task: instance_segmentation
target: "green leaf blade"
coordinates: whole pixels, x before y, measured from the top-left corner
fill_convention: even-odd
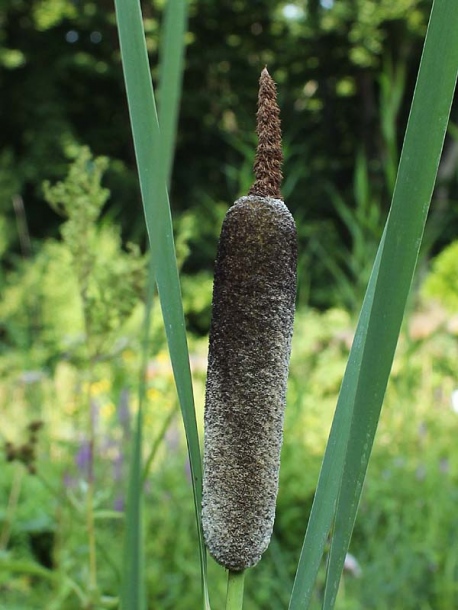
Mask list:
[[[167,187],[169,186],[171,174],[176,135],[184,58],[184,40],[187,23],[187,2],[183,0],[168,0],[165,8],[164,29],[161,48],[160,59],[159,86],[158,94],[159,102],[159,121],[161,136],[164,170]]]
[[[290,602],[290,610],[307,609],[311,603],[313,588],[336,507],[335,533],[332,541],[324,603],[326,609],[333,608],[344,560],[351,535],[367,466],[409,290],[413,275],[438,166],[455,84],[458,61],[458,16],[452,0],[438,0],[434,5],[410,116],[392,206],[367,291],[345,375],[327,448]]]
[[[353,414],[335,521],[335,533],[332,540],[323,608],[329,610],[334,606],[339,581],[351,537],[383,400],[418,255],[441,154],[456,83],[458,64],[458,14],[453,0],[436,0],[432,11],[402,152],[381,261],[368,328],[367,337],[353,408]]]
[[[385,237],[384,231],[370,279],[343,382],[320,474],[317,488],[297,570],[289,606],[289,610],[301,610],[309,607],[312,600],[313,589],[336,508],[338,490],[341,480],[346,447],[345,440],[349,433],[351,421],[344,406],[354,400],[358,372],[360,368],[369,319],[369,312],[372,304],[375,285],[378,273],[382,248]]]
[[[149,66],[140,5],[139,0],[115,0],[119,35],[130,117],[146,224],[151,250],[153,268],[158,290],[175,381],[184,423],[190,462],[200,554],[204,600],[203,607],[209,609],[206,570],[206,552],[203,540],[200,515],[201,507],[202,470],[201,457],[195,411],[180,285],[174,247],[172,223],[166,185],[171,171],[180,89],[184,38],[183,33],[186,27],[187,3],[183,0],[170,0],[166,10],[166,40],[163,49],[161,76],[163,80],[161,99],[161,119],[164,123],[164,133],[160,130]]]

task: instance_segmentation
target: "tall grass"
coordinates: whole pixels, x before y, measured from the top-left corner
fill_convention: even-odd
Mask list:
[[[310,608],[315,581],[329,534],[331,541],[323,603],[323,609],[333,608],[345,557],[349,544],[408,295],[415,268],[446,130],[456,81],[458,62],[458,13],[455,0],[436,0],[433,6],[396,180],[391,208],[374,264],[342,386],[290,600],[290,610]],[[158,120],[148,63],[139,2],[130,0],[115,0],[126,86],[142,196],[152,256],[152,277],[157,283],[172,364],[188,442],[202,571],[202,608],[209,608],[206,575],[206,559],[200,524],[201,484],[201,460],[192,392],[190,370],[167,192],[172,159],[183,50],[183,34],[186,21],[186,1],[169,0],[166,11],[163,53],[161,58],[160,111]],[[131,533],[125,568],[126,583],[123,605],[125,609],[136,610],[144,607],[144,597],[135,593],[142,590],[142,570],[134,568],[141,557],[141,536],[135,535],[141,522],[141,485],[132,483],[129,499],[130,507],[128,529]],[[140,481],[141,419],[139,415],[136,458],[131,475],[132,481]]]

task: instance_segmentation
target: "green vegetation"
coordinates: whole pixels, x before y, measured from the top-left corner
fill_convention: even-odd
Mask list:
[[[121,571],[120,542],[122,538],[130,433],[137,404],[136,390],[139,361],[138,329],[142,318],[136,312],[113,332],[111,324],[92,324],[98,354],[90,375],[85,367],[82,303],[78,290],[77,265],[70,265],[71,249],[66,231],[64,241],[44,244],[39,256],[11,274],[2,303],[2,316],[7,322],[9,348],[4,348],[0,360],[2,379],[0,399],[3,414],[2,441],[20,447],[28,442],[28,428],[35,420],[44,422],[37,434],[35,476],[19,461],[9,462],[3,453],[0,482],[0,585],[4,610],[43,608],[83,609],[93,593],[88,590],[89,550],[86,524],[89,471],[93,468],[94,491],[92,502],[96,531],[98,599],[93,608],[117,607]],[[458,423],[450,401],[456,382],[457,337],[445,328],[430,325],[431,318],[414,312],[403,330],[350,550],[360,566],[345,572],[336,608],[413,609],[422,606],[446,610],[457,603],[456,589],[458,538],[454,511],[458,492],[458,460],[453,449]],[[302,308],[296,318],[277,514],[272,545],[245,585],[246,610],[287,606],[304,529],[304,516],[310,509],[325,445],[354,329],[354,317],[340,308],[321,313]],[[163,335],[154,309],[152,332],[152,352],[147,374],[145,417],[145,461],[152,451],[145,491],[145,539],[147,594],[150,608],[198,607],[200,596],[199,565],[185,444]],[[73,247],[80,252],[85,243],[92,277],[111,277],[107,290],[120,290],[109,304],[125,303],[118,316],[129,309],[131,291],[125,292],[141,262],[120,250],[115,228],[95,222],[90,225],[93,242],[83,241],[84,230]],[[63,195],[69,187],[83,191],[100,160],[92,161],[83,149],[62,186],[48,188],[48,192]],[[206,341],[194,336],[189,343],[199,418],[202,422]],[[225,572],[210,559],[209,571],[213,604],[220,608],[225,598]],[[92,304],[95,320],[110,320],[103,292],[94,291]],[[93,462],[88,451],[88,393],[91,399],[95,446]],[[41,315],[34,327],[29,324],[33,304]],[[94,193],[107,196],[95,180]],[[454,281],[443,289],[449,294],[455,289]],[[126,276],[115,274],[127,264]],[[92,252],[86,244],[97,244]]]
[[[213,262],[221,223],[228,205],[250,187],[254,149],[254,113],[259,71],[266,62],[279,87],[285,154],[283,194],[297,222],[299,237],[299,284],[276,518],[272,544],[245,580],[243,610],[287,609],[313,501],[331,497],[319,480],[323,457],[356,436],[350,426],[371,420],[361,455],[351,441],[347,459],[322,470],[341,486],[336,524],[320,541],[331,558],[328,574],[318,555],[305,554],[305,571],[318,573],[309,608],[330,608],[361,488],[362,495],[335,607],[339,610],[446,610],[458,606],[458,530],[455,510],[458,497],[457,416],[457,293],[456,126],[450,125],[412,298],[400,337],[366,479],[364,473],[381,404],[383,373],[371,387],[370,340],[388,368],[413,267],[448,110],[433,112],[432,96],[421,96],[417,109],[440,118],[440,128],[413,129],[410,151],[401,159],[401,147],[431,4],[430,0],[357,0],[252,3],[197,0],[142,3],[146,41],[158,103],[157,118],[146,58],[141,70],[134,54],[126,78],[135,145],[133,153],[113,7],[93,2],[3,0],[0,21],[0,57],[2,100],[0,159],[0,399],[0,610],[136,610],[201,609],[207,583],[213,609],[225,607],[227,574],[210,557],[205,575],[205,552],[198,542],[200,457],[197,430],[201,439]],[[361,379],[367,385],[344,413],[347,418],[326,446],[363,298],[381,238],[382,242],[350,362],[357,390]],[[187,22],[183,101],[180,111],[173,178],[171,173],[181,73],[181,37]],[[429,76],[448,74],[447,91],[457,68],[435,38],[442,70],[428,61]],[[241,580],[232,589],[234,607],[241,607]],[[386,233],[382,231],[393,191],[394,203]],[[424,163],[425,170],[409,175],[411,161]],[[164,186],[169,183],[174,235]],[[436,7],[452,6],[452,0],[436,0]],[[128,26],[120,39],[136,38]],[[153,255],[148,267],[147,236]],[[135,49],[142,53],[143,31]]]
[[[181,107],[170,196],[176,224],[186,212],[199,215],[217,204],[227,206],[249,188],[255,147],[255,109],[259,72],[266,63],[279,86],[285,158],[283,193],[299,227],[302,278],[299,294],[300,301],[321,308],[341,305],[343,300],[358,312],[361,299],[350,302],[355,277],[367,279],[367,268],[360,275],[361,261],[373,261],[373,234],[380,236],[387,213],[432,0],[348,0],[292,3],[269,0],[253,3],[248,11],[241,0],[229,3],[190,0],[184,76],[185,103]],[[60,219],[43,201],[42,181],[62,180],[74,146],[88,145],[95,155],[112,159],[105,181],[113,194],[104,212],[121,224],[123,239],[144,245],[145,237],[113,6],[87,0],[75,4],[69,0],[3,0],[0,24],[0,54],[2,102],[0,121],[0,214],[4,219],[9,249],[3,260],[8,263],[21,250],[11,198],[21,195],[32,239],[57,235]],[[429,236],[437,251],[457,235],[457,182],[454,171],[442,172],[440,205],[434,207],[434,229]],[[336,205],[336,194],[355,215],[366,202],[376,202],[379,212],[370,218],[368,252],[359,252],[353,268],[345,253],[355,251],[354,235]],[[158,84],[163,2],[147,2],[144,6],[145,31],[154,84]],[[215,222],[212,234],[195,244],[185,264],[185,274],[211,272],[218,230]],[[369,191],[364,193],[361,182],[364,165]],[[454,144],[449,141],[444,158],[453,157]]]
[[[456,383],[457,336],[443,331],[424,335],[415,317],[403,332],[366,482],[350,551],[359,564],[362,573],[345,571],[336,608],[415,609],[422,606],[445,610],[456,605],[458,535],[455,511],[458,491],[458,460],[454,449],[458,420],[449,403]],[[0,514],[2,551],[0,558],[2,609],[51,608],[80,609],[87,594],[88,548],[84,524],[87,498],[86,408],[85,391],[78,366],[61,357],[52,372],[18,353],[2,357],[1,411],[5,414],[2,441],[25,443],[30,422],[40,418],[44,423],[38,441],[35,477],[26,473],[23,464],[1,462]],[[340,309],[322,313],[301,310],[296,321],[277,514],[272,546],[245,583],[245,607],[249,610],[287,606],[304,530],[304,517],[310,507],[353,331],[352,318]],[[147,590],[150,609],[198,608],[201,594],[192,500],[184,439],[163,338],[156,338],[148,373],[145,418],[145,449],[157,448],[146,480],[144,516]],[[110,607],[109,601],[118,596],[121,570],[120,544],[122,539],[128,437],[136,406],[135,389],[138,358],[133,337],[109,363],[99,363],[92,388],[93,408],[97,414],[94,505],[98,556],[98,582],[107,602],[93,607]],[[196,402],[201,413],[204,387],[205,341],[193,339],[190,346],[194,372]],[[225,572],[211,560],[209,567],[212,601],[217,609],[225,600]]]
[[[458,269],[457,265],[458,255],[458,242],[452,242],[432,261],[432,270],[424,284],[423,291],[425,296],[436,300],[452,314],[458,312]]]

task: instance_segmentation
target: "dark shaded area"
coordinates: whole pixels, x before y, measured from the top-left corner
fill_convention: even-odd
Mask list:
[[[359,154],[365,160],[370,199],[380,207],[382,220],[388,208],[392,187],[388,169],[397,164],[431,4],[430,0],[399,3],[399,8],[386,8],[384,3],[376,3],[369,17],[351,0],[291,4],[257,0],[253,2],[194,0],[190,3],[188,39],[183,94],[171,195],[174,216],[220,202],[230,203],[247,192],[252,176],[247,175],[256,151],[255,118],[259,73],[266,64],[277,85],[282,124],[285,157],[283,195],[297,222],[301,257],[298,265],[309,289],[301,288],[300,298],[321,308],[334,304],[328,286],[333,280],[330,268],[352,249],[352,235],[336,208],[331,192],[337,193],[351,210],[359,204],[355,184],[355,163]],[[4,0],[0,25],[0,79],[1,101],[0,128],[0,212],[9,222],[10,254],[20,252],[11,198],[19,194],[24,200],[28,229],[33,240],[56,234],[60,220],[43,200],[41,186],[44,179],[55,180],[64,177],[73,144],[88,144],[96,155],[107,155],[113,160],[106,181],[112,195],[105,214],[121,223],[124,237],[145,244],[145,234],[119,52],[113,3],[82,0],[66,4]],[[438,250],[457,233],[456,170],[447,176],[435,217],[434,249]],[[142,3],[153,77],[156,84],[161,13],[148,2]],[[189,273],[212,268],[213,256],[197,237],[182,270]],[[350,281],[362,273],[346,270]],[[216,252],[217,226],[211,238]],[[373,229],[375,242],[382,227]]]

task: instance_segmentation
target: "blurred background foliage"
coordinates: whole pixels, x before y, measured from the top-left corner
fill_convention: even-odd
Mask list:
[[[132,420],[136,410],[145,278],[145,235],[112,2],[81,0],[0,0],[0,410],[4,415],[0,436],[4,449],[0,461],[0,610],[88,608],[86,517],[89,468],[96,485],[92,508],[97,522],[98,576],[101,596],[94,608],[116,607],[120,573],[120,543]],[[431,0],[304,0],[296,2],[190,0],[185,72],[171,199],[199,422],[202,414],[213,263],[220,226],[228,206],[251,186],[255,142],[255,115],[259,72],[266,63],[277,83],[284,131],[285,175],[283,194],[297,221],[299,237],[299,304],[294,338],[277,518],[273,543],[247,583],[246,610],[286,607],[355,322],[389,206]],[[458,533],[456,517],[458,458],[454,450],[458,425],[457,336],[458,127],[454,106],[410,310],[401,338],[351,548],[358,566],[346,570],[337,605],[339,610],[432,608],[442,610],[458,607]],[[186,452],[157,303],[152,318],[145,424],[146,474],[147,585],[152,609],[195,608],[200,597],[199,568]],[[142,2],[153,79],[156,83],[163,2]],[[224,574],[211,560],[212,599],[218,608],[224,598]]]
[[[300,242],[300,301],[321,308],[342,303],[357,310],[388,207],[431,2],[427,0],[312,0],[299,2],[190,0],[183,96],[171,195],[176,226],[190,230],[189,214],[198,219],[182,271],[189,275],[211,271],[222,210],[249,188],[256,139],[254,134],[258,76],[266,63],[278,84],[284,134],[285,164],[283,193],[298,222]],[[94,153],[111,159],[105,181],[112,194],[104,209],[104,217],[121,225],[123,239],[144,245],[145,239],[112,2],[81,0],[0,1],[0,68],[1,108],[0,179],[1,247],[3,251],[3,272],[11,266],[26,228],[33,244],[45,237],[57,237],[60,219],[43,201],[42,181],[62,178],[76,146],[88,145]],[[447,142],[428,243],[436,252],[453,238],[458,228],[458,209],[456,203],[456,143],[452,136]],[[157,75],[162,2],[142,2],[153,80]],[[202,330],[208,321],[196,320],[196,330]]]

